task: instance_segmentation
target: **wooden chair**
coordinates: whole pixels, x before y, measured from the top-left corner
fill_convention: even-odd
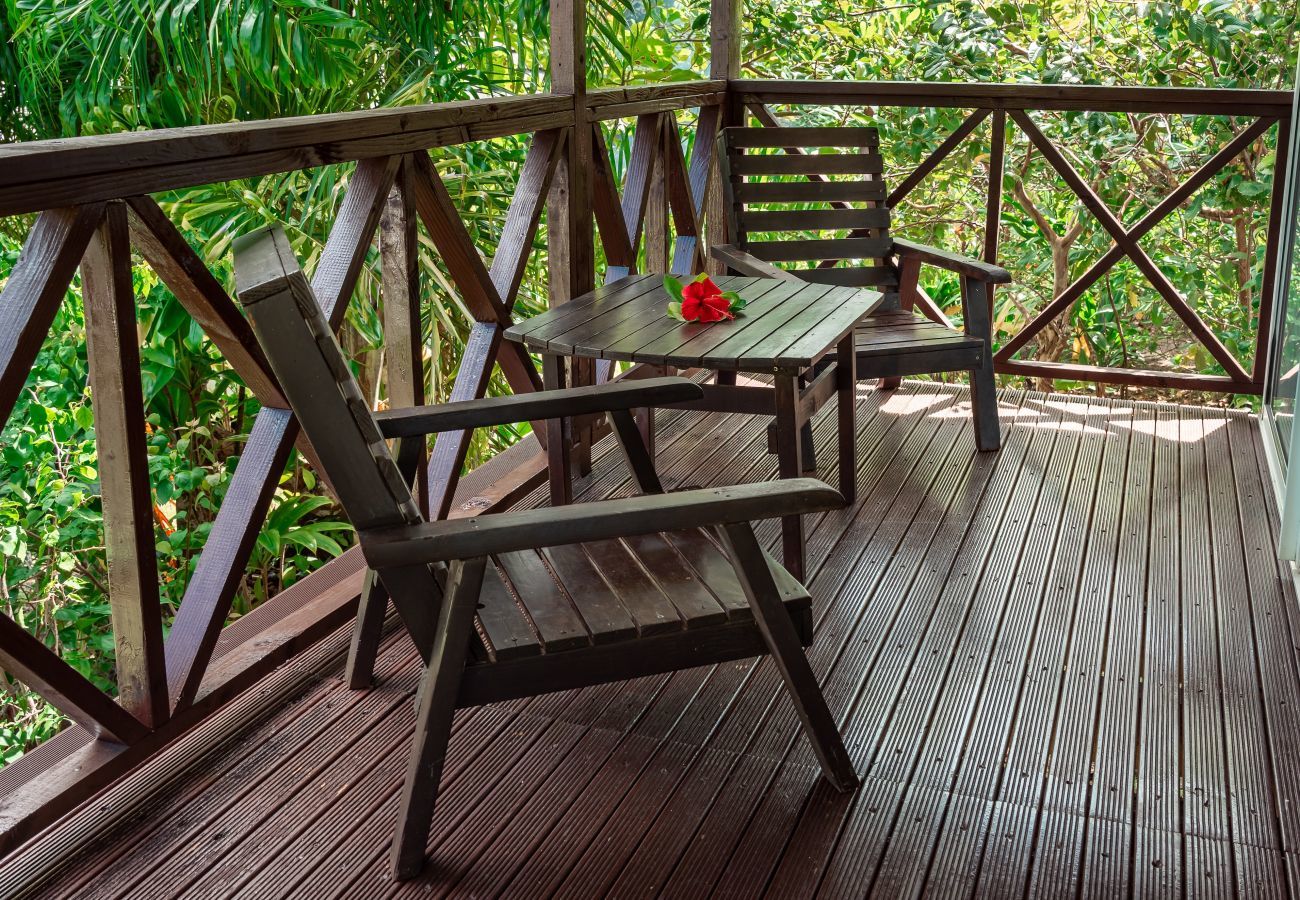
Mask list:
[[[369,686],[389,595],[426,665],[418,691],[416,725],[392,856],[396,877],[410,878],[420,871],[455,708],[772,653],[827,778],[841,791],[854,789],[857,778],[802,648],[812,640],[808,591],[758,546],[750,520],[837,508],[841,495],[819,481],[802,479],[664,494],[629,410],[700,398],[701,388],[685,378],[663,378],[371,413],[281,229],[272,228],[244,237],[235,246],[238,293],[284,393],[357,533],[369,568],[349,660],[348,680],[355,687]],[[609,415],[642,496],[444,521],[424,521],[410,491],[419,446],[429,433],[603,412]],[[396,462],[385,439],[398,439]]]
[[[1000,435],[991,346],[990,285],[1011,282],[1010,274],[1000,267],[889,235],[890,219],[878,131],[868,127],[724,128],[719,152],[731,244],[711,246],[710,253],[737,274],[879,288],[886,296],[876,312],[863,319],[857,333],[857,378],[883,380],[886,387],[896,386],[901,376],[969,371],[977,448],[984,452],[999,449]],[[926,263],[957,273],[962,285],[963,331],[917,313],[919,268]],[[818,262],[814,267],[789,270],[776,267],[773,262]],[[808,238],[815,232],[847,232],[847,236]],[[753,180],[762,176],[785,176],[780,182]],[[837,266],[840,261],[855,261],[855,266]]]

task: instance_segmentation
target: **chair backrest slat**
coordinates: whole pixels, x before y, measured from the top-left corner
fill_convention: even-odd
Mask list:
[[[240,238],[234,243],[238,297],[248,312],[254,332],[267,355],[269,363],[351,521],[358,530],[420,522],[421,516],[408,487],[404,482],[344,356],[282,229],[275,225]]]
[[[857,237],[824,239],[795,239],[764,241],[749,241],[746,248],[749,253],[762,260],[772,262],[824,260],[833,258],[882,259],[890,253],[891,243],[888,238]]]
[[[826,208],[819,209],[761,210],[743,210],[738,213],[738,221],[746,232],[817,231],[825,230],[888,229],[890,222],[890,214],[887,208]]]
[[[883,158],[879,153],[793,154],[773,154],[746,154],[738,156],[733,166],[733,172],[742,175],[883,175]]]
[[[792,270],[800,277],[817,283],[890,288],[897,285],[897,274],[888,262],[892,249],[888,196],[878,130],[871,127],[765,127],[723,129],[720,162],[733,243],[762,260],[775,263],[844,261],[849,264]],[[896,292],[886,292],[886,307],[896,303]]]
[[[762,127],[732,127],[727,129],[729,146],[736,149],[761,148],[809,147],[820,148],[879,148],[879,132],[875,127],[827,126],[801,127],[785,126],[780,128]]]

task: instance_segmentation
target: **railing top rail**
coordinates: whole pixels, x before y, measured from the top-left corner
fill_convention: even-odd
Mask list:
[[[1085,110],[1103,112],[1143,112],[1264,116],[1289,119],[1294,95],[1286,90],[1185,87],[1140,87],[1109,85],[1054,85],[1007,83],[967,83],[770,80],[742,79],[731,82],[745,102],[827,105],[869,104],[895,106],[926,106],[1044,110]]]
[[[0,146],[0,215],[20,214],[72,203],[100,200],[413,151],[573,124],[572,97],[552,94],[535,94],[202,126],[88,136]],[[586,98],[595,119],[608,119],[720,102],[727,84],[723,80],[701,81],[593,90]]]
[[[0,216],[27,213],[69,204],[115,198],[450,145],[573,124],[572,99],[563,95],[537,94],[275,119],[0,145]],[[761,80],[741,79],[731,83],[745,102],[831,105],[860,104],[1033,109],[1072,109],[1291,117],[1291,92],[1276,90],[1014,84]],[[720,103],[729,82],[716,79],[676,83],[596,89],[586,94],[591,119],[604,120]]]

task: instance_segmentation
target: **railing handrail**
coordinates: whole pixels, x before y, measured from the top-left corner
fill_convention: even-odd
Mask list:
[[[1037,110],[1083,110],[1099,112],[1141,112],[1260,116],[1290,119],[1294,94],[1287,90],[1192,87],[1152,87],[1104,85],[951,82],[841,81],[774,79],[740,79],[729,82],[732,89],[740,92],[742,102],[786,104],[916,106]]]
[[[110,199],[448,146],[574,124],[574,103],[572,95],[532,94],[294,117],[88,136],[0,145],[0,216],[31,213],[64,205]],[[597,89],[584,98],[596,121],[719,102],[727,84],[721,80],[704,80],[671,84]]]

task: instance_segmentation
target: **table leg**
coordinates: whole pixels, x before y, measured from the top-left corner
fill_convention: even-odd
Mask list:
[[[568,505],[572,499],[571,460],[571,420],[567,418],[553,418],[547,420],[546,427],[549,487],[552,506]],[[565,357],[553,354],[542,354],[543,387],[548,390],[556,390],[565,388]]]
[[[778,374],[774,377],[776,441],[778,460],[778,476],[783,479],[800,477],[802,473],[802,453],[799,414],[799,396],[797,376]],[[805,573],[803,517],[795,515],[782,518],[782,539],[784,564],[788,571],[802,582]]]
[[[577,446],[572,453],[574,463],[580,476],[585,476],[591,473],[591,447],[594,435],[592,420],[588,419],[579,430]],[[573,375],[573,387],[597,384],[596,376],[595,361],[588,358],[574,357],[572,361]],[[571,446],[573,426],[570,422]]]
[[[856,352],[854,336],[852,332],[837,346],[837,393],[840,489],[847,505],[853,503],[856,496]]]

